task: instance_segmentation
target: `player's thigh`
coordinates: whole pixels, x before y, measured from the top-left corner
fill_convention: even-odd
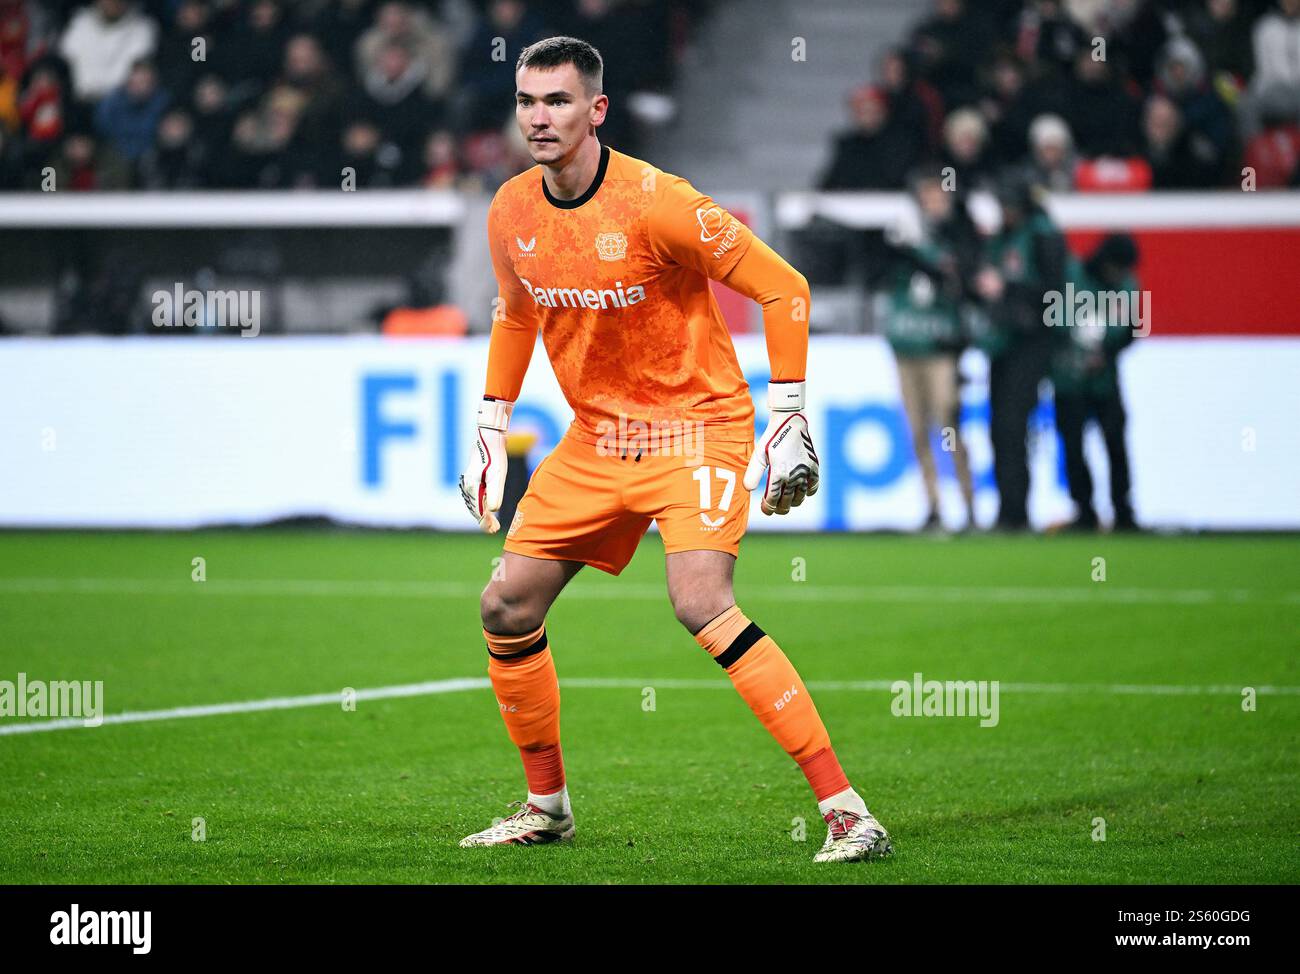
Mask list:
[[[667,553],[665,558],[668,593],[677,618],[693,633],[698,632],[710,621],[735,604],[733,581],[735,556],[728,552],[714,549],[693,549]]]
[[[646,510],[657,523],[668,559],[669,596],[686,626],[701,613],[713,610],[711,617],[732,605],[731,571],[748,524],[750,495],[742,483],[752,444],[706,443],[699,464],[685,464],[680,460],[656,458],[659,465],[644,502]]]
[[[548,607],[583,566],[582,562],[539,558],[504,550],[499,562],[494,565],[492,576],[485,589],[499,593],[504,600],[515,602],[530,598],[544,602]]]
[[[542,623],[550,607],[563,589],[583,566],[582,562],[539,558],[506,551],[494,567],[492,576],[481,596],[481,617],[485,628],[494,633],[507,634],[530,631]]]

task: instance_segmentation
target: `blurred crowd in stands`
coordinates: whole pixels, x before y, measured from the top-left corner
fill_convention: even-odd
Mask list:
[[[954,170],[959,183],[970,189],[1009,166],[1026,166],[1053,191],[1126,191],[1243,187],[1243,167],[1250,167],[1258,190],[1300,185],[1300,0],[926,0],[927,11],[903,45],[886,53],[872,83],[852,89],[848,99],[854,127],[837,138],[832,162],[819,181],[822,189],[902,189],[907,173],[919,162],[938,161]]]
[[[355,187],[419,186],[492,189],[530,162],[513,122],[514,62],[521,48],[552,33],[570,33],[593,42],[606,58],[605,89],[613,101],[604,136],[635,152],[638,101],[629,94],[666,92],[690,24],[710,3],[700,0],[212,0],[0,0],[0,189],[37,189],[51,167],[60,190],[339,187],[345,166],[352,168]]]
[[[0,189],[37,188],[51,166],[61,188],[278,188],[340,185],[342,169],[352,167],[356,187],[441,186],[492,188],[529,162],[510,121],[514,57],[523,46],[556,32],[581,36],[603,51],[611,110],[601,138],[636,154],[639,111],[655,111],[632,93],[667,93],[690,25],[712,5],[702,0],[15,0],[0,0]],[[853,127],[837,137],[833,160],[818,183],[824,189],[900,189],[916,163],[941,159],[969,186],[1010,165],[1028,165],[1053,190],[1193,189],[1239,185],[1248,166],[1259,189],[1300,185],[1300,0],[922,0],[923,14],[904,44],[884,55],[873,80],[848,95]]]

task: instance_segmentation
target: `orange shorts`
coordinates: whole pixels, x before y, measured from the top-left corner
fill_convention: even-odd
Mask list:
[[[686,451],[673,448],[658,451],[630,449],[626,456],[567,434],[535,470],[506,535],[504,550],[532,557],[578,561],[617,576],[629,562],[652,520],[659,526],[666,553],[697,549],[720,550],[736,555],[748,521],[750,496],[741,483],[753,446],[745,443],[701,442],[698,449]]]

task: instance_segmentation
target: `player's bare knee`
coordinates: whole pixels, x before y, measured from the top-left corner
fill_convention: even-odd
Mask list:
[[[492,584],[485,589],[480,600],[480,611],[483,628],[492,633],[509,634],[527,632],[543,624],[534,600],[522,595],[516,595],[500,585]]]
[[[488,586],[483,592],[480,599],[480,615],[483,628],[490,632],[498,631],[498,626],[505,612],[504,601],[500,595],[493,586]]]
[[[688,632],[694,634],[698,632],[711,621],[735,603],[729,592],[725,595],[719,594],[703,595],[694,592],[691,596],[676,597],[672,599],[674,611],[678,620]]]

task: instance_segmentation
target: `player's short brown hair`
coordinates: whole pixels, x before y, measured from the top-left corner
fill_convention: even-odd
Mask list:
[[[600,94],[603,89],[603,61],[597,49],[585,41],[569,36],[554,36],[532,44],[522,51],[516,65],[516,72],[524,67],[541,68],[553,68],[572,63],[582,79],[588,94]]]

